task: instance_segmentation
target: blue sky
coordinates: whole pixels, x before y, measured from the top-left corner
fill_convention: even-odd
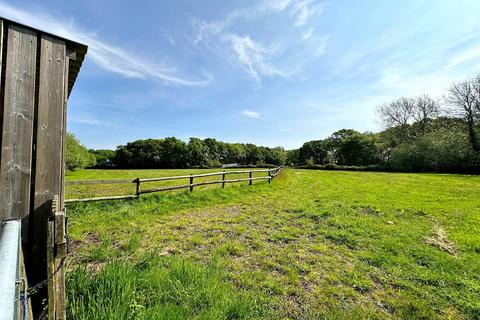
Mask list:
[[[210,137],[229,142],[249,142],[269,146],[300,147],[304,141],[324,138],[340,128],[351,128],[361,131],[376,131],[380,129],[375,112],[377,105],[400,96],[411,96],[427,93],[440,99],[451,83],[480,73],[480,1],[360,0],[293,0],[221,1],[201,0],[144,1],[94,0],[72,1],[61,0],[4,2],[0,0],[0,15],[89,45],[89,51],[69,101],[68,129],[77,135],[86,146],[92,148],[112,148],[136,139],[175,136],[185,140],[189,137]]]

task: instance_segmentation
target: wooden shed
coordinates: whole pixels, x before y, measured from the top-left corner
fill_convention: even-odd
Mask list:
[[[48,314],[49,318],[64,319],[64,273],[63,266],[66,249],[64,193],[65,152],[67,100],[72,89],[87,51],[87,46],[0,17],[0,205],[0,221],[22,218],[22,246],[27,278],[30,287],[36,286],[29,294],[34,318],[38,318]]]

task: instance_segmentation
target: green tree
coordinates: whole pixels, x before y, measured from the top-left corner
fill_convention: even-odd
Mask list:
[[[169,137],[162,140],[162,152],[159,160],[163,168],[184,168],[187,166],[188,150],[186,143],[174,137]]]
[[[266,165],[267,164],[282,165],[286,163],[287,157],[287,152],[281,147],[277,147],[275,148],[265,148],[264,153],[264,157]]]
[[[95,159],[96,159],[96,163],[95,167],[102,168],[108,167],[112,166],[115,158],[116,152],[113,150],[102,149],[96,150],[90,149],[89,152],[94,155]]]
[[[67,133],[66,146],[66,164],[67,170],[71,170],[82,169],[86,167],[91,167],[95,166],[96,161],[95,160],[95,156],[88,151],[80,142],[73,133]]]
[[[126,144],[126,145],[117,147],[114,163],[120,167],[135,168],[164,168],[163,155],[163,140],[157,139],[146,139],[144,140],[137,140]]]
[[[287,151],[287,155],[286,164],[293,166],[299,165],[301,164],[300,157],[300,150],[298,149],[292,149],[294,150],[289,150]]]
[[[480,167],[480,156],[471,148],[468,132],[460,126],[455,126],[448,128],[439,128],[428,133],[409,144],[404,144],[395,149],[392,154],[392,158],[390,164],[393,169],[404,171],[427,171],[450,172],[467,172],[478,171]]]
[[[306,164],[310,161],[316,164],[326,164],[327,162],[329,150],[330,147],[328,141],[322,140],[318,140],[314,141],[305,142],[299,150],[299,158],[300,164]]]
[[[236,163],[245,164],[246,162],[246,153],[244,145],[239,143],[229,143],[224,146],[222,153],[222,157],[223,163]]]
[[[257,146],[253,144],[246,144],[245,146],[246,160],[246,164],[256,165],[257,164],[264,164],[264,156],[261,149]]]
[[[198,138],[190,138],[187,148],[188,149],[187,162],[189,166],[207,166],[209,162],[209,152],[208,147],[204,144],[202,140]]]
[[[342,129],[332,134],[328,139],[330,149],[333,153],[336,163],[340,165],[357,166],[362,166],[374,164],[378,164],[380,160],[379,154],[379,150],[374,140],[374,135],[365,135],[350,129]]]

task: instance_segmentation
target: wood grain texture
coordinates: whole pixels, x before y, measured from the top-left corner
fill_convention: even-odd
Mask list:
[[[3,54],[3,47],[4,41],[3,43],[4,28],[4,24],[2,19],[0,19],[0,88],[1,86],[2,72]],[[0,113],[0,128],[2,127],[2,125],[1,127],[3,112],[1,115]],[[0,141],[1,143],[1,138]],[[0,112],[1,113],[1,109]]]
[[[37,38],[35,32],[11,24],[8,28],[8,48],[6,57],[5,76],[4,102],[0,170],[0,217],[7,218],[25,217],[29,213],[32,153],[33,127],[35,87],[36,61]]]
[[[64,41],[42,35],[40,47],[41,52],[40,59],[40,66],[38,107],[36,141],[36,161],[35,180],[34,215],[36,215],[38,210],[48,201],[52,200],[55,195],[59,196],[62,188],[63,170],[63,144],[64,110],[65,84],[65,70],[66,50]],[[49,210],[44,210],[47,214]]]
[[[54,276],[55,278],[55,320],[61,320],[66,319],[65,290],[65,259],[67,255],[66,232],[66,219],[64,211],[60,211],[55,213],[55,244],[56,252],[55,260],[56,272]]]
[[[64,41],[44,35],[42,35],[40,41],[40,72],[39,76],[36,142],[35,189],[34,200],[34,209],[30,218],[30,224],[35,227],[30,234],[32,246],[32,267],[39,271],[39,277],[47,277],[47,257],[41,252],[45,252],[47,240],[47,223],[51,210],[48,205],[55,197],[56,212],[60,211],[61,206],[59,197],[62,193],[63,183],[63,164],[64,160],[63,149],[65,90],[66,45]],[[55,286],[55,297],[49,297],[49,304],[54,305],[55,319],[63,319],[64,305],[64,290],[63,267],[55,275],[55,279],[51,285]],[[56,221],[55,228],[55,268],[59,267],[59,256],[58,243],[64,243],[59,239],[65,230],[59,226],[62,222]]]
[[[137,179],[117,179],[115,180],[75,180],[67,181],[64,183],[68,186],[79,185],[85,185],[106,184],[122,184],[137,183]]]
[[[64,209],[65,189],[65,184],[66,162],[66,156],[67,122],[67,114],[68,96],[70,92],[69,89],[70,66],[71,58],[69,58],[69,54],[71,50],[66,46],[66,52],[67,56],[65,60],[64,77],[65,81],[64,82],[64,94],[63,117],[63,123],[62,146],[62,172],[61,170],[62,176],[62,180],[61,178],[62,184],[59,196],[60,208]]]
[[[71,58],[66,57],[64,65],[64,84],[63,107],[63,120],[62,135],[61,167],[60,191],[59,200],[60,207],[63,211],[64,243],[61,247],[61,252],[64,253],[65,258],[68,253],[67,250],[67,221],[66,210],[64,206],[65,188],[66,157],[67,118],[67,111],[68,97],[70,92],[69,87],[69,82],[70,64]],[[65,280],[65,260],[62,260],[58,275],[57,274],[56,311],[56,319],[66,319],[66,303]],[[66,54],[69,52],[66,48]]]
[[[48,308],[47,312],[48,316],[48,319],[55,319],[55,303],[56,277],[54,276],[56,267],[55,264],[55,239],[56,235],[55,228],[55,220],[50,218],[47,222],[47,273],[49,281],[48,282]],[[54,199],[51,203],[51,213],[52,217],[56,213],[58,204],[58,199]]]
[[[4,34],[4,23],[2,19],[0,19],[0,160],[1,162],[2,147],[1,149],[2,144],[3,124],[3,115],[4,111],[3,104],[4,99],[3,84],[2,72],[3,70],[3,60],[4,44],[6,47],[6,45],[3,40]],[[0,210],[0,220],[7,218],[4,215],[6,211],[4,210]]]
[[[139,195],[127,195],[125,196],[116,196],[96,197],[92,198],[72,199],[67,199],[66,198],[65,203],[84,202],[98,201],[111,200],[131,199],[134,199],[139,197]]]

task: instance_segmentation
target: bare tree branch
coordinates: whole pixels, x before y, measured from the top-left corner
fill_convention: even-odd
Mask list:
[[[413,117],[415,121],[424,123],[429,119],[435,118],[439,115],[440,111],[439,103],[427,95],[422,95],[415,98],[415,106],[413,112]]]
[[[383,124],[387,127],[402,126],[406,126],[413,118],[413,112],[415,108],[415,101],[411,98],[407,98],[403,97],[386,104],[380,106],[378,109]]]
[[[450,115],[462,118],[466,121],[468,126],[470,143],[475,151],[480,151],[480,146],[475,128],[475,124],[479,120],[480,114],[480,75],[476,78],[454,83],[451,86],[447,97],[447,101],[450,107],[449,111]]]

